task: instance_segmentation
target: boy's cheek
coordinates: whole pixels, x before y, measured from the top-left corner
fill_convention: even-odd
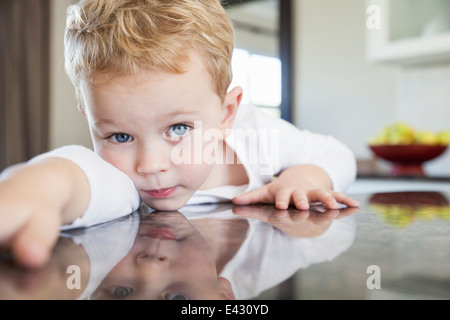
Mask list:
[[[129,169],[129,165],[127,163],[126,158],[123,153],[120,155],[114,152],[109,152],[102,149],[99,149],[97,153],[101,158],[109,163],[121,171],[127,174],[128,174]]]
[[[202,187],[208,178],[211,173],[212,167],[211,165],[203,164],[192,164],[190,165],[177,166],[177,170],[178,174],[183,176],[182,178],[187,184],[192,189],[196,191]]]

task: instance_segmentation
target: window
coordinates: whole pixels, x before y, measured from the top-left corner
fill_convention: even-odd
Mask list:
[[[281,62],[279,58],[267,56],[251,53],[245,49],[235,48],[232,62],[233,76],[233,80],[230,87],[241,86],[244,91],[242,103],[254,105],[258,106],[268,113],[276,117],[281,117],[281,112],[280,108],[281,102]]]

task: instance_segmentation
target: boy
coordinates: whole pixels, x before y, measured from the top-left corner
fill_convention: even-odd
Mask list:
[[[138,208],[140,201],[156,210],[177,210],[187,204],[232,200],[235,204],[272,203],[279,209],[285,209],[291,204],[302,211],[308,209],[310,202],[320,202],[332,209],[338,208],[340,202],[348,206],[358,206],[357,202],[336,191],[344,191],[355,178],[355,159],[350,150],[332,138],[301,131],[286,122],[266,116],[253,107],[239,107],[243,90],[238,87],[228,91],[231,80],[231,58],[234,42],[232,25],[218,0],[82,0],[78,5],[69,7],[65,39],[66,70],[76,89],[80,110],[88,121],[96,153],[85,148],[72,146],[52,151],[4,173],[0,187],[0,243],[10,248],[17,261],[28,267],[42,266],[47,260],[62,225],[74,228],[88,226],[114,219],[130,213]],[[268,146],[269,137],[276,140]]]

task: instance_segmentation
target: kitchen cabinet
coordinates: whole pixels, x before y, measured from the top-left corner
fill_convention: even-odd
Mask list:
[[[388,63],[402,65],[411,65],[450,62],[450,0],[367,0],[367,14],[366,37],[367,41],[366,54],[367,60],[373,63]]]

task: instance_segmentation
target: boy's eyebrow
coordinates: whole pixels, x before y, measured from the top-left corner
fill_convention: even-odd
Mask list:
[[[176,116],[196,115],[200,115],[200,111],[174,111],[163,115],[164,118],[172,118]],[[98,126],[99,125],[114,125],[118,122],[112,120],[106,119],[98,119],[94,121],[94,124]]]
[[[116,122],[106,119],[99,119],[94,121],[94,124],[98,126],[99,125],[114,125],[115,123]]]
[[[199,115],[200,113],[200,111],[173,111],[164,115],[164,117],[169,118],[177,116],[192,115]]]

